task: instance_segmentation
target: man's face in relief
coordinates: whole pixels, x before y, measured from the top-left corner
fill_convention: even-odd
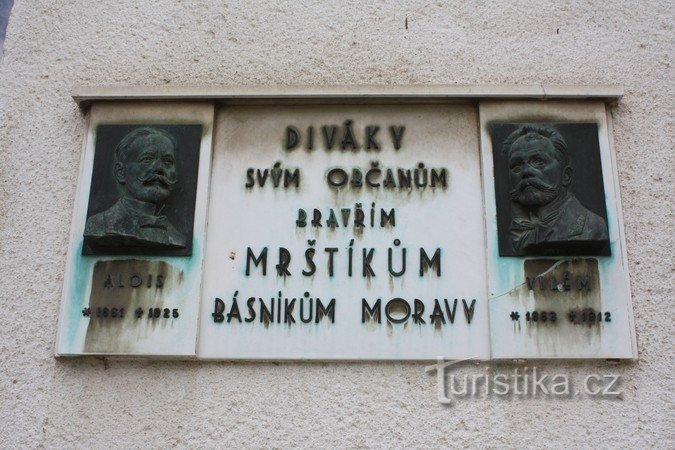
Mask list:
[[[175,148],[169,139],[160,135],[150,135],[137,138],[130,147],[124,162],[120,162],[121,166],[116,168],[117,177],[125,184],[127,194],[131,197],[146,202],[157,204],[167,199],[171,193],[177,181],[177,175],[175,163]]]
[[[562,189],[565,170],[564,164],[556,158],[556,153],[552,144],[548,139],[534,135],[525,135],[512,144],[509,159],[509,165],[511,188],[511,199],[527,207],[540,207],[549,203],[558,197]]]

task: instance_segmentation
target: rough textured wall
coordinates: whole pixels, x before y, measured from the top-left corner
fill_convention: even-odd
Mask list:
[[[669,1],[488,2],[396,1],[357,2],[179,1],[90,1],[16,0],[7,31],[4,59],[0,63],[0,446],[198,445],[305,446],[445,445],[570,446],[674,446],[672,313],[673,229],[673,3]],[[74,85],[387,84],[541,84],[617,84],[625,87],[625,97],[612,111],[640,357],[638,364],[556,363],[545,367],[581,377],[591,372],[623,373],[623,399],[551,398],[465,399],[448,408],[437,404],[435,377],[424,374],[422,364],[299,364],[148,362],[53,359],[53,348],[85,119],[70,97]]]

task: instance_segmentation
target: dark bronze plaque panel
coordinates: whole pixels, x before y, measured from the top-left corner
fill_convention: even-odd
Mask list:
[[[96,143],[92,179],[84,238],[83,255],[144,255],[189,256],[192,252],[192,240],[199,155],[202,125],[101,125],[97,128]]]
[[[610,252],[604,189],[600,156],[597,123],[491,123],[490,130],[494,152],[494,169],[500,256],[567,256],[582,255],[609,256]]]

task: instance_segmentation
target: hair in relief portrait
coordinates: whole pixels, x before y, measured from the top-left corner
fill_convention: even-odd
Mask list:
[[[494,168],[500,256],[539,256],[610,255],[610,250],[597,125],[581,123],[560,124],[544,123],[492,123],[490,127],[493,146]]]
[[[88,211],[84,234],[83,255],[109,254],[190,256],[191,252],[201,131],[201,125],[100,125],[97,129],[96,144]]]

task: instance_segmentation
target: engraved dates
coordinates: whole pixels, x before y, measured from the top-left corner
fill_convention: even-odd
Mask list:
[[[555,324],[560,317],[566,317],[570,323],[577,325],[584,324],[589,325],[595,325],[603,323],[608,323],[612,321],[612,313],[608,311],[597,311],[592,308],[584,308],[582,309],[572,309],[561,315],[559,312],[553,311],[535,310],[522,312],[514,311],[510,312],[509,319],[513,322],[518,322],[522,317],[528,324],[547,324],[545,323]]]
[[[145,316],[148,320],[159,319],[165,319],[174,318],[174,319],[179,317],[179,308],[168,308],[152,307],[145,310],[140,307],[135,310],[135,314],[136,318],[140,319]]]
[[[99,319],[124,319],[127,315],[127,310],[123,307],[98,307],[94,308],[90,307],[84,307],[81,312],[83,317],[91,317]],[[178,308],[151,307],[146,309],[138,306],[133,312],[135,317],[138,319],[145,317],[148,319],[167,319],[171,318],[175,319],[179,317],[180,313]]]

